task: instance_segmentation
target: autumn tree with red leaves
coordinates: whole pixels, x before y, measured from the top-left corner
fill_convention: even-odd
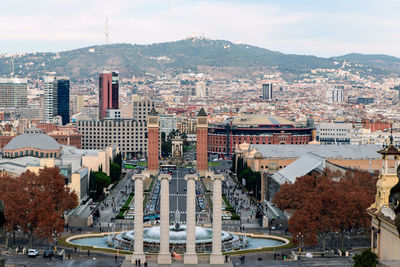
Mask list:
[[[26,171],[18,177],[11,177],[7,175],[0,176],[0,199],[5,199],[5,211],[7,230],[13,229],[16,225],[29,236],[29,246],[32,247],[32,240],[34,235],[48,240],[52,240],[59,237],[64,228],[64,212],[75,208],[78,204],[76,193],[69,188],[65,186],[65,177],[60,174],[58,166],[53,168],[45,168],[41,170],[36,174],[30,171]]]
[[[295,242],[298,242],[296,235],[302,233],[304,242],[311,245],[316,245],[319,239],[322,243],[323,248],[325,251],[325,240],[329,233],[334,232],[344,233],[353,229],[359,229],[369,225],[370,219],[366,211],[369,206],[374,200],[376,189],[377,177],[367,172],[361,171],[349,171],[344,174],[337,172],[333,172],[326,169],[321,173],[315,172],[309,175],[297,178],[294,184],[287,183],[281,186],[280,190],[275,196],[273,201],[279,208],[288,212],[291,216],[289,220],[289,229],[293,236]]]

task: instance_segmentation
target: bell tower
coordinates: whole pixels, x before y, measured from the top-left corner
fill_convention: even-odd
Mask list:
[[[147,152],[148,166],[149,174],[154,176],[158,174],[159,170],[159,119],[158,114],[154,108],[152,108],[152,109],[148,115],[148,136],[147,141],[148,143],[147,148]]]
[[[207,113],[203,110],[205,109],[201,108],[197,116],[197,156],[196,160],[197,170],[199,173],[200,177],[204,177],[206,173],[207,169],[208,157],[208,124]]]

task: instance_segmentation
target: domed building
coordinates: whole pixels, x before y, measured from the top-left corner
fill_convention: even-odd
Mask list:
[[[42,133],[39,129],[33,127],[25,131],[25,133],[21,135],[14,137],[3,149],[3,158],[17,158],[26,156],[30,156],[40,158],[59,158],[61,153],[62,147],[55,139],[47,135]]]

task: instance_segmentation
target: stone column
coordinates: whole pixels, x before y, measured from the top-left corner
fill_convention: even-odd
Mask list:
[[[132,179],[135,181],[134,204],[135,211],[134,220],[134,251],[132,255],[132,263],[134,263],[136,259],[140,259],[143,264],[145,261],[145,256],[143,250],[143,183],[145,176],[140,174],[132,175]]]
[[[186,224],[186,251],[184,255],[184,264],[198,264],[198,258],[196,253],[195,240],[196,213],[196,201],[195,182],[199,178],[194,174],[189,174],[184,176],[187,181],[187,201]]]
[[[158,178],[161,182],[160,208],[160,250],[158,255],[157,264],[171,264],[171,257],[169,249],[169,181],[172,177],[166,174],[161,174]]]
[[[222,180],[224,180],[224,175],[217,175],[213,174],[211,178],[213,182],[213,223],[212,252],[210,256],[210,264],[224,264],[224,258],[221,251],[222,239],[221,241],[222,227]]]

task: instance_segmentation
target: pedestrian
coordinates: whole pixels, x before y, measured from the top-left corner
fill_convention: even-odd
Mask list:
[[[88,258],[90,255],[90,250],[88,250],[87,252]]]
[[[138,264],[138,260],[136,258],[135,262],[135,266],[139,265]]]
[[[68,253],[68,259],[72,258],[71,257],[70,253]]]
[[[116,255],[115,255],[115,260],[116,264],[118,260],[118,256]]]
[[[61,261],[63,261],[63,255],[62,253],[60,257]]]
[[[147,262],[145,262],[144,265],[144,267],[147,267]]]
[[[243,263],[245,263],[245,255],[243,255]]]
[[[52,257],[50,253],[49,255],[49,260],[50,262]]]
[[[75,245],[74,249],[76,253],[77,250],[77,247]]]
[[[138,259],[138,266],[141,266],[141,261],[142,260]]]

